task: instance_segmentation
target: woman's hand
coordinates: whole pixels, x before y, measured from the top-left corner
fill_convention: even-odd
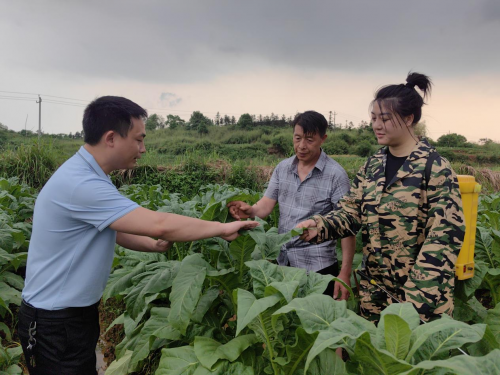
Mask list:
[[[309,242],[317,236],[318,232],[316,226],[316,222],[312,219],[310,219],[300,223],[295,227],[298,228],[302,228],[304,229],[303,234],[299,237],[301,240]]]

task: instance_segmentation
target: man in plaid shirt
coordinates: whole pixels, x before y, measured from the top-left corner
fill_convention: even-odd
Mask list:
[[[314,111],[307,111],[296,116],[292,124],[295,128],[293,137],[295,156],[284,160],[278,164],[273,173],[264,197],[253,206],[241,201],[233,201],[228,204],[231,215],[236,219],[241,219],[258,217],[264,218],[270,214],[278,201],[280,210],[279,233],[288,232],[298,224],[316,214],[324,214],[333,210],[340,199],[349,192],[350,184],[347,174],[341,166],[320,148],[326,139],[327,121],[324,116]],[[339,273],[335,249],[337,241],[327,241],[320,244],[312,244],[301,240],[297,237],[284,245],[277,260],[280,265],[302,268],[310,271],[337,276],[350,286],[350,276],[355,248],[355,236],[341,239],[343,259],[342,267]],[[335,298],[348,299],[348,290],[340,284],[331,282],[325,293]]]

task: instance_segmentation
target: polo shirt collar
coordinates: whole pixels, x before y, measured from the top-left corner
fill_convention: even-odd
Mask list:
[[[326,154],[321,147],[321,151],[320,156],[317,161],[314,167],[315,168],[322,172],[325,167],[328,158]],[[297,172],[298,164],[299,160],[298,160],[297,156],[295,156],[290,166],[290,171],[295,172]]]
[[[102,169],[99,165],[95,159],[84,147],[85,146],[81,146],[78,152],[77,152],[93,170],[100,176],[104,178],[109,179],[109,178]]]

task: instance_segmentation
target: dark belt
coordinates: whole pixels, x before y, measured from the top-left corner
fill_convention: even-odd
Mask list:
[[[36,318],[46,319],[51,318],[56,319],[60,318],[60,319],[80,316],[95,312],[99,304],[99,301],[94,304],[90,306],[80,307],[72,307],[56,310],[48,310],[36,308],[30,304],[23,300],[20,309],[22,312],[32,316]]]

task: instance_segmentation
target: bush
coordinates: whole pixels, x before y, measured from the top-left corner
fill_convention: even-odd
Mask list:
[[[330,140],[329,142],[328,140],[324,143],[322,147],[325,152],[329,155],[342,155],[349,154],[349,144],[342,139],[338,138]]]
[[[275,151],[285,156],[290,154],[293,153],[293,144],[292,137],[287,135],[280,134],[275,136],[271,139],[271,144]]]
[[[355,153],[360,156],[364,157],[368,157],[372,155],[372,148],[371,144],[367,141],[362,141],[356,148]]]

